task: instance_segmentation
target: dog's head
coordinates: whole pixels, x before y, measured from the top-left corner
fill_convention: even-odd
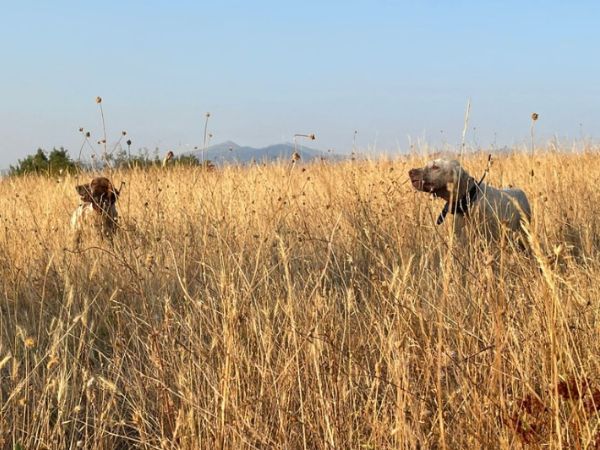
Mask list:
[[[76,186],[76,190],[80,197],[82,202],[87,203],[91,203],[93,208],[98,212],[108,212],[116,202],[119,195],[119,190],[115,189],[110,180],[104,177],[95,177],[90,183]]]
[[[455,196],[458,190],[462,190],[466,188],[469,177],[470,177],[466,170],[462,168],[459,162],[455,160],[443,159],[436,159],[429,162],[422,168],[417,168],[411,169],[408,173],[413,187],[419,191],[430,193],[443,198],[449,197],[451,192]]]

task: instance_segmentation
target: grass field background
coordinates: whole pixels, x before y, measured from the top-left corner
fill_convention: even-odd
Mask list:
[[[261,449],[502,448],[600,448],[600,219],[600,154],[593,151],[571,154],[539,149],[535,157],[524,154],[495,155],[486,181],[495,186],[519,186],[528,194],[533,210],[531,255],[517,251],[508,243],[459,248],[451,237],[448,224],[433,225],[444,203],[413,191],[406,174],[409,168],[424,164],[426,157],[310,164],[227,167],[209,172],[191,167],[107,172],[115,184],[126,182],[119,201],[120,229],[114,241],[88,240],[75,248],[69,229],[70,215],[78,203],[74,185],[91,180],[89,172],[75,176],[6,178],[0,182],[0,442],[2,448],[42,449],[69,448],[257,448]],[[486,167],[487,154],[474,154],[464,158],[464,165],[477,178]]]

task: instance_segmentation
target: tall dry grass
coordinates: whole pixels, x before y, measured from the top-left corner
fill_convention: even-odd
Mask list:
[[[521,254],[510,245],[457,247],[447,228],[433,225],[443,204],[413,192],[406,178],[408,168],[423,162],[420,158],[308,165],[230,168],[209,172],[187,168],[118,172],[112,175],[114,183],[127,182],[119,202],[121,229],[113,243],[87,241],[77,250],[69,237],[68,219],[77,202],[74,185],[90,177],[4,179],[0,184],[0,438],[3,448],[43,449],[68,448],[286,448],[372,449],[387,448],[514,448],[547,445],[551,448],[599,448],[600,398],[600,224],[596,216],[599,201],[600,155],[593,153],[569,155],[539,150],[534,166],[529,155],[498,156],[486,180],[493,185],[517,184],[528,193],[534,210],[532,255]],[[464,162],[474,175],[485,169],[486,156],[469,156]]]

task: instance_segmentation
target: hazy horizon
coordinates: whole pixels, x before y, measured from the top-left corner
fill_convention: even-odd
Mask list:
[[[409,148],[409,139],[437,145],[459,145],[467,100],[472,99],[467,139],[471,145],[503,147],[529,141],[530,114],[537,111],[536,136],[541,143],[555,135],[565,139],[598,138],[594,126],[600,119],[600,63],[595,56],[600,6],[592,2],[565,4],[558,2],[505,2],[501,4],[422,2],[308,2],[292,5],[263,1],[251,4],[232,2],[213,4],[143,2],[88,4],[60,1],[52,4],[25,2],[5,5],[0,20],[0,35],[7,44],[0,51],[5,66],[0,75],[3,96],[0,105],[0,168],[8,167],[39,148],[65,147],[76,157],[82,143],[79,127],[92,131],[92,143],[102,138],[102,124],[95,96],[102,96],[109,142],[115,142],[123,129],[133,141],[132,148],[181,149],[202,145],[205,113],[210,112],[209,128],[213,144],[229,140],[253,147],[292,141],[294,133],[315,133],[318,139],[307,144],[320,150],[351,151],[355,129],[357,148],[393,151]]]

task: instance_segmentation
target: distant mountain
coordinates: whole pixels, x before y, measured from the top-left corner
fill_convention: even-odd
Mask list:
[[[229,149],[235,150],[241,148],[241,146],[236,143],[232,141],[225,141],[225,142],[213,145],[208,147],[207,152],[209,150],[213,152],[223,152],[231,150]],[[196,154],[197,153],[201,153],[201,151],[200,150],[196,150],[192,153]]]
[[[194,156],[201,160],[209,160],[218,165],[229,163],[233,163],[246,164],[252,162],[270,162],[280,160],[290,160],[295,150],[301,155],[301,161],[307,162],[323,158],[331,160],[339,160],[344,159],[344,156],[299,145],[295,147],[293,143],[285,143],[272,145],[260,148],[256,148],[248,146],[241,146],[231,141],[227,141],[222,143],[209,146],[203,153],[201,149],[185,153]]]

